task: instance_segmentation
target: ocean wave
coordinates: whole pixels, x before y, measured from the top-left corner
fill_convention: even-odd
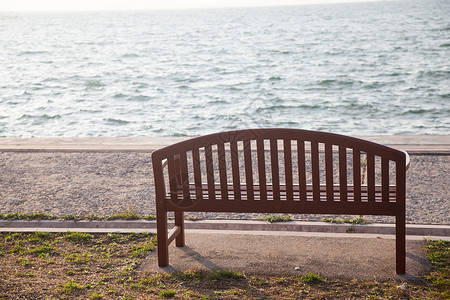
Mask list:
[[[120,99],[128,97],[128,95],[121,93],[117,93],[112,96],[112,97],[116,99]]]
[[[343,85],[344,86],[354,85],[355,84],[362,83],[361,81],[347,80],[328,79],[326,79],[318,82],[319,85],[322,86]]]
[[[255,113],[261,113],[274,111],[287,110],[312,110],[323,109],[323,106],[315,104],[315,105],[304,104],[300,104],[298,105],[274,105],[266,107],[260,107],[255,109]]]
[[[105,84],[99,80],[89,80],[85,82],[85,88],[89,89],[90,88],[94,88],[105,87]]]
[[[113,125],[122,125],[131,123],[130,121],[122,120],[123,119],[110,118],[109,118],[102,119],[108,123],[109,123]]]
[[[35,119],[48,120],[57,119],[61,118],[61,115],[58,114],[52,115],[45,114],[41,115],[37,115],[23,114],[18,118],[21,119],[26,119],[24,120],[31,119]]]
[[[22,51],[18,53],[18,56],[35,55],[46,54],[50,52],[46,51],[36,51],[38,50],[34,51],[29,50],[27,51]]]

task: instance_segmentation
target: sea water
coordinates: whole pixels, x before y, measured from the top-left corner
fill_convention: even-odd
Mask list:
[[[423,0],[279,7],[188,10],[42,13],[0,13],[0,137],[112,136],[192,136],[227,130],[262,127],[282,127],[321,130],[353,135],[450,134],[450,0]]]

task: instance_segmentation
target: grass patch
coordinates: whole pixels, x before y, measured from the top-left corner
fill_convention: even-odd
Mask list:
[[[71,214],[60,216],[56,216],[50,215],[43,213],[20,213],[0,214],[0,220],[50,220],[73,221],[80,221],[84,220],[91,221],[98,221],[121,220],[145,220],[149,221],[152,220],[156,220],[156,216],[142,216],[138,213],[133,210],[128,210],[109,216],[98,216],[94,214],[84,215],[77,215]]]
[[[431,281],[434,286],[438,289],[441,296],[446,299],[450,299],[450,245],[449,241],[444,240],[440,240],[435,242],[428,241],[426,248],[430,261],[433,267],[433,271],[428,277],[427,275],[427,280]]]
[[[132,252],[131,257],[144,257],[146,256],[156,248],[155,244],[152,242],[141,245],[137,245],[132,247]]]
[[[58,218],[44,213],[11,213],[9,214],[0,214],[0,219],[7,220],[54,220]]]
[[[354,219],[350,219],[347,217],[343,218],[345,219],[326,218],[323,218],[322,220],[323,222],[339,224],[350,224],[354,225],[358,224],[361,225],[365,224],[369,224],[371,222],[365,221],[363,217],[356,218]]]
[[[210,271],[202,269],[195,269],[174,274],[167,274],[147,272],[143,265],[156,244],[155,233],[117,234],[92,234],[88,237],[81,233],[69,232],[65,233],[49,233],[44,235],[33,233],[0,233],[0,249],[2,253],[0,268],[0,299],[144,299],[151,298],[200,299],[351,299],[359,298],[366,299],[448,299],[448,242],[442,241],[428,244],[427,250],[435,268],[434,272],[427,277],[431,283],[404,283],[391,280],[380,282],[375,280],[359,281],[331,280],[312,273],[293,276],[284,276],[246,275],[232,270]]]
[[[292,221],[292,218],[289,216],[268,216],[263,219],[271,223],[280,222],[288,222]]]
[[[138,220],[143,218],[135,211],[133,210],[126,210],[126,211],[119,213],[117,213],[111,216],[108,216],[104,219],[109,220],[119,220],[117,219],[124,220]]]
[[[164,290],[162,291],[161,291],[159,295],[161,296],[159,297],[166,298],[170,298],[175,297],[176,293],[175,291],[171,290]]]
[[[232,279],[236,280],[241,279],[246,277],[241,273],[236,272],[231,270],[219,270],[210,274],[209,278],[211,279],[209,280],[215,280],[215,281],[227,279]]]
[[[75,280],[71,280],[61,286],[63,287],[62,292],[62,293],[67,295],[71,295],[76,291],[81,290],[85,288],[86,287],[82,285],[75,282],[73,281]]]
[[[301,277],[301,280],[305,283],[316,284],[325,281],[320,275],[312,273],[308,273],[308,274]]]
[[[66,236],[65,235],[65,239],[72,242],[73,243],[81,243],[92,240],[93,239],[93,235],[87,233],[73,232],[68,232]]]

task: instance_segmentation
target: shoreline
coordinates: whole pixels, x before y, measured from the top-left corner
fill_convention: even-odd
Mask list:
[[[41,138],[7,138],[0,138],[0,152],[151,152],[157,149],[179,142],[189,139],[194,137],[69,137]],[[403,150],[413,155],[420,154],[450,155],[450,135],[401,135],[397,136],[387,135],[380,135],[378,136],[355,136],[355,137],[367,140],[394,148]]]

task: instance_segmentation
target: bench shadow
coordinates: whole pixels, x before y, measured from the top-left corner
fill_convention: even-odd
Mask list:
[[[205,268],[209,270],[214,271],[222,270],[222,268],[213,263],[213,262],[202,255],[193,249],[188,246],[184,245],[186,246],[178,248],[182,251],[187,255],[199,263]]]
[[[210,271],[215,271],[222,270],[222,268],[213,263],[213,262],[202,255],[193,249],[188,246],[185,246],[181,247],[177,247],[176,249],[180,251],[184,252],[184,254],[202,266],[195,266],[195,268],[206,269]],[[172,273],[176,273],[182,271],[181,268],[177,268],[172,265],[169,264],[169,266],[162,268],[160,268],[166,272]]]
[[[422,265],[431,270],[431,266],[429,260],[426,258],[424,258],[409,252],[407,252],[406,255],[406,257]]]

